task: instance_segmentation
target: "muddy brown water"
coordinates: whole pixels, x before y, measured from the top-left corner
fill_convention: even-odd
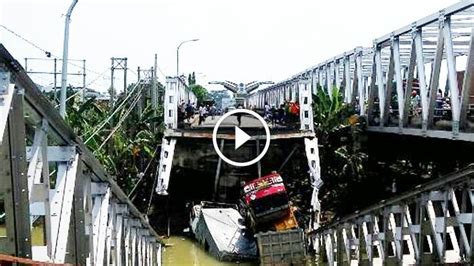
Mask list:
[[[163,249],[162,258],[163,266],[175,265],[194,266],[229,266],[234,265],[251,266],[255,266],[259,265],[259,261],[245,262],[227,262],[219,261],[204,250],[194,239],[182,236],[172,236],[164,241],[167,246]],[[317,263],[314,257],[307,257],[303,266],[309,266],[326,265],[323,263]]]
[[[225,262],[219,261],[208,253],[193,239],[181,236],[172,236],[165,240],[166,246],[163,251],[162,256],[162,261],[164,266],[186,265],[195,266],[221,266],[242,265],[249,266],[258,265],[258,262],[233,263],[229,262]]]

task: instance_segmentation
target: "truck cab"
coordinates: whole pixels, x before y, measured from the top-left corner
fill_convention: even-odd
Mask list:
[[[250,212],[253,222],[257,225],[272,222],[280,219],[284,217],[288,214],[290,208],[288,195],[282,178],[278,173],[271,173],[271,174],[249,181],[243,186],[244,198],[245,204]]]

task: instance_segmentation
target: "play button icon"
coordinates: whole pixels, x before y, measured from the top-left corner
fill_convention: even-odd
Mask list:
[[[244,144],[249,140],[251,139],[251,137],[241,129],[239,127],[235,126],[235,150],[236,150]]]
[[[268,126],[265,120],[259,115],[255,112],[250,110],[244,109],[237,109],[226,113],[218,120],[214,127],[213,132],[212,139],[214,148],[219,157],[227,163],[235,166],[242,167],[249,166],[256,163],[264,157],[269,148],[270,144],[270,131]],[[265,132],[264,138],[261,134],[256,136],[250,136],[243,130],[239,126],[234,126],[234,130],[235,134],[232,138],[234,139],[234,150],[236,150],[249,141],[256,140],[258,139],[259,141],[265,138],[265,145],[263,149],[257,157],[249,161],[241,162],[234,161],[225,156],[222,151],[219,147],[217,140],[218,136],[218,131],[223,121],[231,116],[237,114],[240,116],[247,115],[246,119],[251,119],[247,116],[252,116],[256,119],[252,119],[253,121],[257,120],[256,123],[260,123],[263,128]]]

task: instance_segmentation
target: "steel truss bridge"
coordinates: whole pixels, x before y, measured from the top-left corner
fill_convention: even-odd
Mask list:
[[[474,48],[473,44],[474,4],[472,0],[460,2],[394,31],[374,40],[372,47],[357,47],[304,70],[281,82],[252,94],[248,103],[262,109],[265,101],[276,106],[290,100],[297,101],[299,97],[299,83],[309,84],[313,93],[321,89],[332,96],[332,90],[337,87],[344,96],[344,101],[355,105],[360,115],[368,118],[369,125],[368,129],[372,131],[474,141],[474,136],[468,122],[474,108]],[[441,88],[440,78],[447,78],[448,93],[451,105],[449,110],[437,110],[436,104],[438,88]],[[412,90],[417,90],[422,103],[414,119],[410,107],[410,98]],[[448,113],[444,130],[440,130],[437,124],[438,117],[441,112]],[[458,71],[461,59],[465,59],[463,78]]]
[[[27,75],[19,63],[0,44],[0,216],[0,254],[6,254],[38,261],[62,264],[67,263],[78,265],[161,265],[161,239],[151,227],[146,218],[132,203],[126,195],[106,172],[92,153],[75,134]],[[37,264],[39,263],[23,259],[23,263]],[[0,264],[4,258],[0,256]]]
[[[367,119],[368,131],[469,141],[474,141],[474,132],[471,126],[474,106],[474,0],[460,2],[374,40],[372,47],[358,47],[302,71],[281,82],[253,93],[248,100],[248,104],[262,109],[265,102],[277,106],[287,101],[299,101],[301,105],[311,103],[311,97],[302,96],[304,89],[309,89],[314,95],[321,91],[333,98],[333,90],[340,89],[345,103],[354,105],[359,115]],[[474,260],[474,225],[473,207],[474,203],[473,166],[462,171],[423,186],[415,188],[411,192],[354,214],[329,225],[319,228],[317,215],[312,222],[313,233],[311,238],[316,251],[323,262],[332,265],[386,265],[446,263],[460,263],[472,264]],[[446,79],[446,94],[451,106],[440,110],[437,105],[438,91],[442,77]],[[317,195],[321,180],[318,171],[314,176],[318,177],[314,184],[313,207],[317,214],[320,208]],[[414,89],[420,97],[420,107],[411,107],[411,94]],[[303,108],[300,118],[312,119],[312,114],[306,115]],[[459,70],[463,58],[466,63]],[[318,157],[316,167],[320,167]]]

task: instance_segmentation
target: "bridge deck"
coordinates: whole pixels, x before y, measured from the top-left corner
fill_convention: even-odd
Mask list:
[[[243,115],[241,119],[241,124],[239,124],[236,116],[231,116],[224,120],[219,127],[219,131],[217,135],[217,139],[235,139],[234,131],[234,127],[237,126],[243,129],[248,134],[252,136],[252,139],[265,139],[265,135],[261,123],[254,117]],[[184,128],[172,129],[167,129],[164,136],[171,137],[198,138],[207,138],[211,139],[214,127],[221,116],[207,117],[200,126],[196,115]],[[299,129],[299,124],[295,123],[291,124],[271,123],[267,123],[270,130],[271,139],[281,139],[296,138],[313,137],[316,135],[311,131],[303,131]]]

